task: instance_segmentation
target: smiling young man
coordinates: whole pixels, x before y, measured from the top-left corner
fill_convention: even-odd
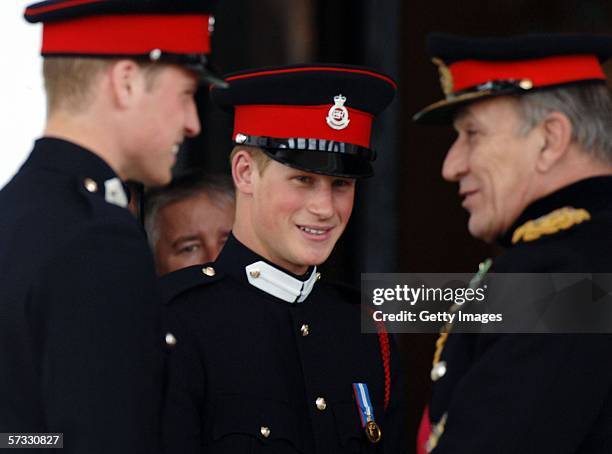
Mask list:
[[[153,186],[168,183],[178,147],[186,137],[197,135],[200,128],[193,97],[201,76],[209,76],[204,66],[209,47],[209,2],[82,0],[50,0],[28,6],[24,16],[31,23],[42,23],[42,47],[44,79],[48,102],[46,127],[25,164],[0,193],[0,374],[0,433],[63,433],[63,451],[69,453],[150,453],[158,450],[163,344],[159,326],[160,303],[153,262],[140,226],[126,208],[128,200],[123,182],[129,179]]]
[[[539,283],[546,282],[549,273],[612,273],[612,169],[612,98],[601,63],[612,57],[612,37],[581,35],[530,35],[506,38],[473,39],[446,35],[432,35],[429,48],[439,67],[446,99],[427,107],[416,116],[417,121],[428,123],[452,123],[458,134],[444,160],[442,176],[457,185],[462,204],[469,214],[468,230],[474,237],[506,247],[505,253],[481,267],[481,275],[489,268],[498,273],[547,273]],[[600,359],[612,356],[612,336],[608,334],[520,334],[472,335],[452,334],[452,325],[439,339],[431,376],[434,382],[432,401],[423,419],[418,452],[449,453],[540,453],[563,454],[608,452],[612,444],[612,368]],[[583,301],[582,311],[589,313],[591,301]]]
[[[269,158],[262,149],[238,146],[232,155],[232,167],[237,189],[244,196],[239,198],[238,207],[240,214],[233,228],[234,235],[256,252],[280,267],[296,275],[303,275],[311,265],[318,265],[326,260],[346,226],[352,210],[355,190],[355,178],[315,174],[281,164]],[[253,154],[260,154],[259,158],[254,158]]]
[[[174,344],[168,368],[168,385],[163,422],[164,448],[171,453],[224,453],[271,452],[294,453],[401,452],[402,424],[401,390],[396,357],[385,332],[375,335],[360,334],[359,293],[325,283],[316,268],[327,259],[346,226],[353,207],[356,179],[372,175],[370,139],[373,118],[392,100],[396,84],[388,77],[366,68],[321,65],[274,68],[244,72],[227,77],[228,90],[211,89],[214,102],[235,112],[231,165],[236,192],[236,218],[231,235],[217,261],[172,273],[165,278],[168,336]]]

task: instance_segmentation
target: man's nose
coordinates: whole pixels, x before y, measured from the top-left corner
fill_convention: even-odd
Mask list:
[[[330,218],[333,214],[334,210],[333,209],[334,204],[333,197],[333,189],[330,183],[325,183],[316,188],[309,201],[308,210],[322,219]]]
[[[195,101],[192,100],[189,106],[185,121],[184,134],[187,137],[194,137],[198,135],[201,131],[201,124],[199,118]]]
[[[446,181],[455,182],[459,181],[461,177],[467,173],[467,156],[465,146],[460,142],[460,138],[457,138],[448,151],[443,163],[442,170],[442,176]]]

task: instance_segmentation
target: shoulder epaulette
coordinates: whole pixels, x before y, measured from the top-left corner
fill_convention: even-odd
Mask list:
[[[213,283],[222,279],[224,274],[214,268],[213,264],[205,264],[203,265],[195,265],[172,272],[164,276],[160,280],[160,285],[164,304],[169,304],[180,294],[193,288]]]
[[[551,235],[563,230],[567,230],[575,226],[591,219],[590,213],[584,209],[578,209],[571,207],[565,207],[556,210],[535,220],[531,220],[522,225],[515,230],[512,237],[512,245],[521,242],[527,242],[536,240],[545,235]]]

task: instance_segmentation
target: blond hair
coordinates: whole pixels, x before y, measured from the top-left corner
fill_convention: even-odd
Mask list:
[[[110,64],[112,60],[76,58],[55,57],[53,58],[45,58],[43,62],[43,73],[45,90],[47,95],[47,112],[51,113],[61,107],[74,112],[82,110],[88,103],[92,95],[91,85]]]
[[[61,108],[73,113],[83,111],[90,102],[93,95],[92,88],[95,82],[110,66],[118,61],[117,59],[58,57],[48,57],[43,60],[43,70],[44,84],[47,97],[47,112],[51,113]],[[149,62],[136,62],[144,70],[148,90],[152,88],[155,75],[163,65]]]
[[[272,159],[260,148],[251,146],[237,145],[232,150],[230,157],[230,166],[233,161],[234,156],[240,151],[243,150],[249,153],[252,158],[255,162],[257,166],[259,174],[262,175],[264,171]]]

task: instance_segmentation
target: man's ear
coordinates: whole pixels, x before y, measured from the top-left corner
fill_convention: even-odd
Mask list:
[[[110,84],[114,100],[120,108],[126,108],[132,105],[138,97],[136,96],[145,89],[145,83],[144,76],[140,67],[135,61],[125,59],[118,61],[111,66],[110,71]]]
[[[550,112],[540,124],[540,129],[544,142],[538,156],[537,163],[537,170],[545,174],[562,159],[564,158],[569,150],[572,139],[572,125],[570,120],[565,114],[558,112]]]
[[[253,194],[253,186],[255,181],[259,175],[257,166],[251,154],[246,149],[240,149],[233,155],[231,166],[233,181],[238,192],[245,194]]]

